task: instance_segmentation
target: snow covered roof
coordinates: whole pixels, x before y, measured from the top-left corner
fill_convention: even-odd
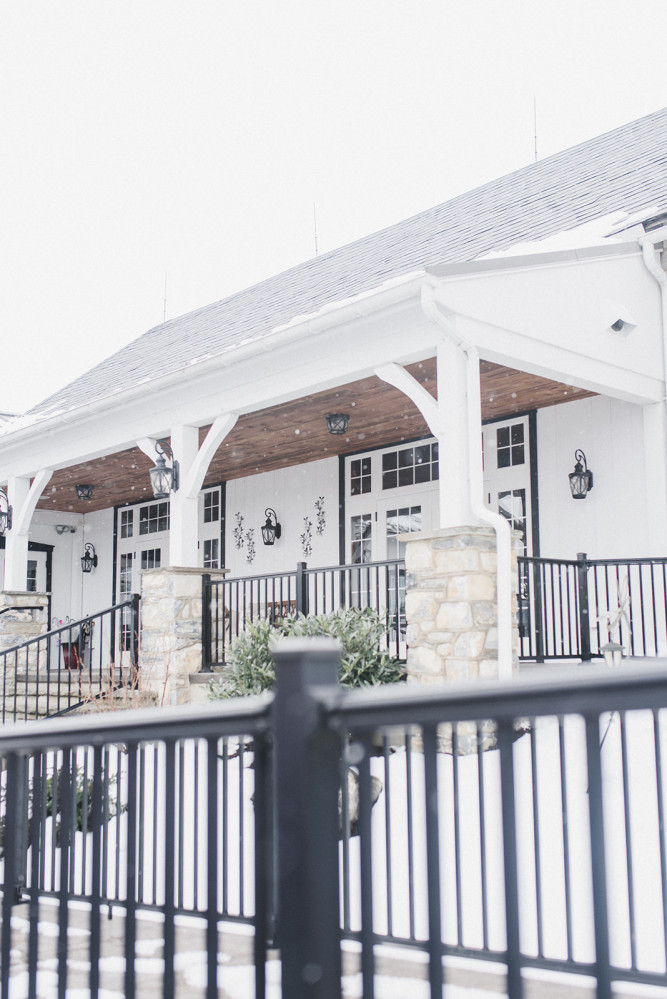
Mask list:
[[[667,107],[657,112],[502,177],[390,227],[305,262],[227,298],[155,327],[30,411],[37,418],[85,405],[92,400],[147,382],[256,339],[297,317],[382,285],[386,281],[413,271],[449,262],[468,261],[572,230],[615,212],[635,212],[664,199],[667,191]]]

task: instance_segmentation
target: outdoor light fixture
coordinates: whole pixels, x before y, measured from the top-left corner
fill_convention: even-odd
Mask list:
[[[91,500],[93,492],[93,485],[89,484],[76,484],[76,490],[78,499],[83,500]]]
[[[69,533],[73,534],[76,533],[76,527],[71,525],[63,524],[56,524],[55,527],[56,532],[59,536],[65,533]]]
[[[261,527],[263,543],[268,546],[272,546],[276,539],[280,539],[281,535],[281,526],[277,519],[276,511],[271,508],[266,508],[265,513],[267,518],[265,524]]]
[[[6,492],[0,488],[0,535],[11,529],[12,525],[12,509]]]
[[[178,492],[179,482],[179,464],[174,458],[170,443],[165,439],[156,441],[155,447],[158,458],[156,464],[150,471],[151,484],[155,499],[167,498],[171,492]],[[171,467],[166,466],[165,454],[171,462]]]
[[[569,474],[569,479],[571,492],[574,499],[584,499],[589,491],[593,488],[593,473],[587,467],[586,457],[583,451],[577,450],[575,453],[575,465],[574,472]]]
[[[81,558],[81,567],[83,573],[90,573],[92,569],[97,567],[98,563],[98,557],[96,554],[93,543],[85,543],[84,554]]]
[[[341,435],[347,432],[349,421],[349,414],[332,413],[326,415],[327,426],[330,433],[336,435]]]

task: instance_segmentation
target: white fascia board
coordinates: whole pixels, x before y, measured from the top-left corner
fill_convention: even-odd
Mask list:
[[[165,436],[177,425],[204,426],[225,412],[245,414],[367,377],[381,363],[392,361],[404,364],[433,355],[439,332],[424,317],[419,304],[423,274],[402,286],[400,296],[376,297],[371,308],[366,294],[363,311],[345,304],[338,313],[332,307],[289,328],[298,331],[300,336],[256,342],[248,352],[230,352],[212,363],[179,372],[179,377],[142,387],[141,393],[124,393],[106,402],[105,407],[82,407],[53,421],[44,421],[0,438],[0,471],[4,474],[32,475],[41,466],[56,469],[133,447],[138,439]]]

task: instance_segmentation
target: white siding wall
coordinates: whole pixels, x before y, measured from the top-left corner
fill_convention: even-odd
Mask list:
[[[294,569],[298,561],[305,561],[312,566],[339,564],[338,458],[331,458],[230,481],[226,488],[225,567],[229,569],[231,576],[263,574]],[[263,546],[260,530],[266,519],[265,510],[268,506],[273,508],[282,527],[282,537],[273,547]],[[243,530],[245,538],[250,527],[254,533],[255,557],[253,563],[247,563],[247,541],[241,549],[237,549],[233,533],[237,523],[237,512],[243,516]],[[299,539],[305,528],[304,521],[305,515],[311,520],[312,554],[305,555]],[[315,504],[320,496],[324,496],[325,527],[322,535],[317,535],[317,513]]]
[[[645,457],[642,407],[600,396],[539,410],[537,415],[538,478],[541,555],[573,558],[581,550],[594,558],[644,556],[667,553],[656,551],[650,535],[644,480]],[[594,476],[594,488],[585,499],[576,501],[571,498],[568,475],[574,468],[576,448],[583,450]]]

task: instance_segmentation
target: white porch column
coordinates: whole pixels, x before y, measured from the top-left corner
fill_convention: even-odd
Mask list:
[[[481,413],[478,427],[469,427],[469,414],[466,355],[460,347],[450,340],[443,339],[437,347],[437,384],[439,419],[438,435],[441,473],[439,481],[440,528],[479,524],[478,520],[471,508],[471,449],[469,445],[471,430],[478,435],[480,448],[477,458],[481,470]]]
[[[650,549],[649,555],[662,556],[667,555],[667,406],[664,402],[643,406],[645,489],[648,500],[646,508]]]
[[[32,482],[29,477],[10,477],[8,484],[8,496],[13,512],[13,525],[11,530],[6,533],[5,568],[4,589],[11,591],[25,591],[27,582],[28,541],[31,520],[38,500],[51,477],[53,471],[45,469],[36,474]]]
[[[170,565],[181,567],[196,567],[198,563],[198,494],[191,495],[187,488],[188,477],[197,456],[199,444],[199,432],[196,427],[186,426],[172,428],[171,445],[174,457],[179,463],[180,486],[178,491],[170,493]]]

